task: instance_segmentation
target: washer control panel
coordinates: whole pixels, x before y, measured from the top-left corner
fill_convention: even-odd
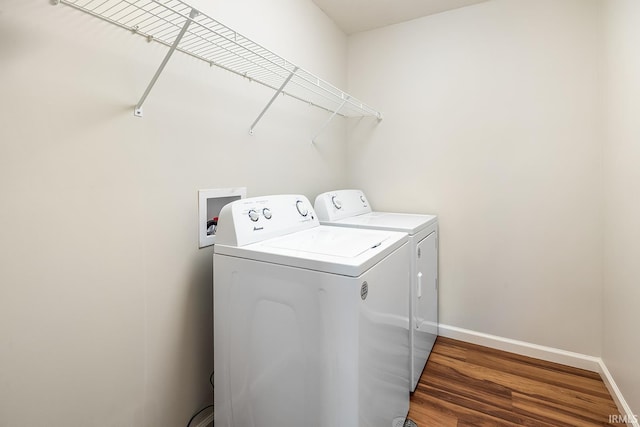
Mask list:
[[[250,209],[248,213],[248,215],[251,220],[251,221],[256,222],[258,221],[260,216],[259,215],[254,209]]]
[[[237,200],[224,206],[219,215],[216,237],[216,244],[240,246],[314,227],[319,226],[319,222],[313,206],[304,195],[274,195]]]
[[[314,207],[319,217],[320,221],[334,221],[346,218],[371,212],[372,211],[368,201],[363,191],[355,189],[347,189],[333,191],[321,194],[316,197]]]

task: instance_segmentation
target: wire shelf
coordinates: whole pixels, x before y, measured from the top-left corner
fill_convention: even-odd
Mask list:
[[[203,13],[197,11],[187,4],[179,0],[59,0],[60,3],[67,5],[145,37],[150,41],[156,41],[170,47],[176,44],[175,49],[196,58],[256,82],[304,102],[344,117],[356,117],[371,116],[381,119],[380,113],[357,99],[311,73],[297,66]]]

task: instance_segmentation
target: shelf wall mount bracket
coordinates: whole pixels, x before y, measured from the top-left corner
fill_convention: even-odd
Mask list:
[[[349,98],[347,95],[342,102],[338,107],[331,115],[328,119],[316,133],[312,138],[311,141],[314,145],[317,138],[324,130],[347,102]]]
[[[189,27],[194,18],[200,14],[196,9],[192,8],[179,33],[176,37],[169,50],[160,65],[134,109],[134,116],[139,117],[143,117],[143,113],[142,106],[157,80],[175,51]]]
[[[257,124],[262,118],[266,112],[268,110],[275,100],[283,91],[286,86],[299,69],[298,67],[294,67],[293,71],[292,71],[272,97],[268,103],[263,109],[262,111],[254,121],[250,127],[249,132],[250,136],[254,134],[254,129]]]

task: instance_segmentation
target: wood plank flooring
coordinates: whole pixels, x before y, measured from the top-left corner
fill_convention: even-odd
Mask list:
[[[610,415],[620,414],[598,373],[592,372],[531,358],[445,338],[439,336],[417,387],[411,398],[409,417],[420,427],[505,427],[526,426],[559,427],[621,426],[623,424],[609,424]]]

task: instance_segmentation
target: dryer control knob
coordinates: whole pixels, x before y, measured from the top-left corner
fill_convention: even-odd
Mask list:
[[[259,217],[258,211],[257,213],[254,209],[250,209],[252,210],[249,210],[248,215],[251,220],[251,221],[255,222],[258,221]]]
[[[342,204],[340,200],[336,197],[338,196],[333,196],[331,200],[336,209],[340,209],[342,208]]]
[[[269,208],[264,208],[262,211],[264,217],[268,220],[272,218],[272,213]]]
[[[306,217],[308,214],[308,209],[304,206],[304,202],[300,200],[299,199],[296,203],[296,207],[298,211],[301,216]]]

